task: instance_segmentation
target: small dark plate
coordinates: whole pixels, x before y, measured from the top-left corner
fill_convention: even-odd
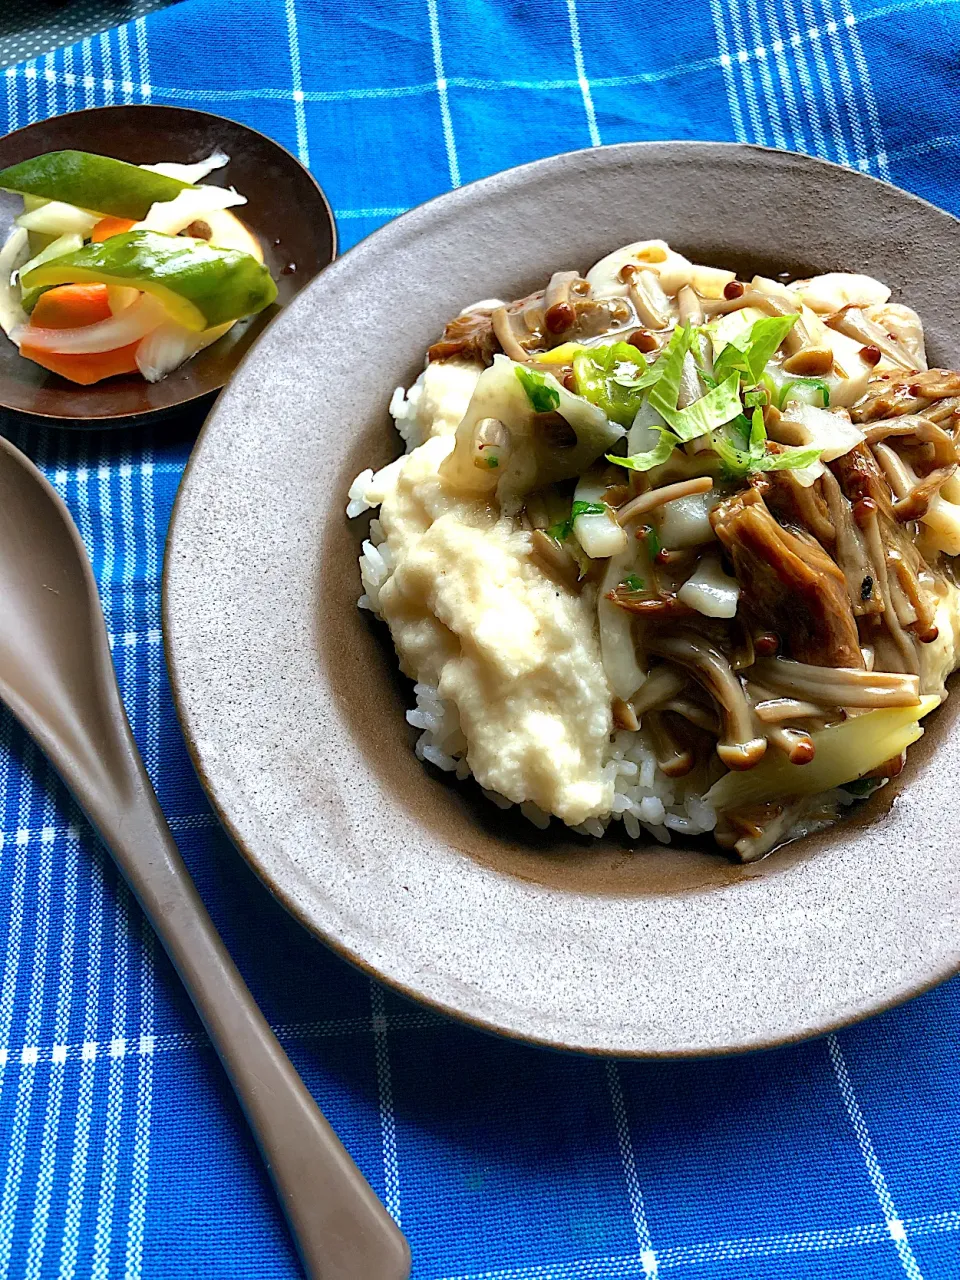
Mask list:
[[[133,163],[195,162],[220,149],[230,157],[230,164],[204,180],[212,184],[235,187],[249,202],[236,212],[258,237],[278,289],[277,301],[258,315],[238,323],[229,333],[158,383],[151,385],[138,375],[121,375],[87,387],[76,385],[19,356],[16,346],[0,332],[0,410],[36,424],[75,428],[131,427],[162,418],[189,405],[206,408],[230,377],[244,354],[276,315],[336,254],[336,228],[328,200],[309,172],[279,144],[242,124],[205,112],[176,107],[145,105],[122,105],[80,111],[42,121],[0,138],[0,169],[45,152],[66,149],[89,150]],[[5,240],[22,206],[21,198],[0,191],[0,239]]]

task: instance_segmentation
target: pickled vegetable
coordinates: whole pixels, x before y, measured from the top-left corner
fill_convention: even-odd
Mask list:
[[[73,205],[80,209],[107,215],[138,220],[144,218],[154,202],[172,200],[183,190],[192,185],[163,174],[108,157],[82,151],[68,150],[46,153],[0,171],[0,189]]]
[[[117,286],[131,286],[156,297],[175,321],[197,332],[258,312],[274,301],[278,290],[267,269],[249,254],[233,250],[220,249],[199,240],[140,230],[114,236],[102,243],[92,243],[78,251],[34,269],[21,277],[24,289],[72,283],[98,283]]]

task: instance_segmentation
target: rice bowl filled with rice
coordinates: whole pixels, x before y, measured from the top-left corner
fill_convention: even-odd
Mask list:
[[[362,471],[349,491],[349,517],[377,508],[360,560],[363,606],[385,621],[417,701],[406,717],[418,729],[417,756],[462,780],[472,775],[494,805],[515,806],[539,828],[555,818],[594,838],[617,820],[631,840],[713,834],[721,847],[745,861],[834,820],[842,808],[896,776],[960,656],[960,613],[953,558],[960,550],[960,480],[956,477],[960,374],[927,367],[921,320],[877,279],[839,272],[787,283],[694,264],[661,241],[641,241],[610,254],[586,273],[557,271],[542,290],[512,303],[488,298],[449,321],[413,387],[396,391],[389,407],[407,451],[379,471]]]

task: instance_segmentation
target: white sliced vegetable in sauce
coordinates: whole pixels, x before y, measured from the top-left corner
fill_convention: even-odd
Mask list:
[[[863,274],[835,272],[823,274],[804,281],[795,282],[789,286],[790,291],[799,297],[806,306],[817,312],[829,314],[849,305],[865,306],[886,303],[891,293],[889,287],[872,277]]]
[[[626,701],[634,694],[646,678],[646,674],[638,662],[633,630],[633,618],[629,612],[612,603],[606,596],[637,570],[638,549],[635,544],[609,561],[598,594],[597,609],[601,656],[605,674],[612,693]]]
[[[646,240],[636,242],[615,251],[599,261],[588,271],[586,278],[595,297],[625,296],[629,291],[628,283],[619,278],[622,268],[629,264],[641,266],[656,273],[661,287],[667,295],[674,296],[684,284],[690,283],[694,268],[688,259],[674,251],[663,240]]]
[[[492,366],[480,375],[466,413],[457,430],[455,447],[439,471],[446,483],[468,494],[496,493],[506,514],[514,514],[522,504],[522,495],[543,485],[578,476],[625,434],[623,428],[609,421],[600,409],[567,391],[551,374],[532,370],[498,354]],[[479,424],[489,419],[506,425],[511,444],[494,469],[476,463],[475,438]]]
[[[626,530],[619,525],[610,506],[602,500],[607,486],[599,471],[588,471],[579,481],[575,490],[573,504],[573,532],[586,555],[592,559],[608,558],[621,553],[628,547],[628,537]]]
[[[718,555],[708,553],[701,558],[694,573],[677,593],[680,602],[710,618],[733,618],[736,614],[740,591],[737,581],[724,572]]]
[[[819,446],[821,461],[828,463],[842,456],[864,441],[864,434],[850,419],[849,413],[843,409],[832,411],[799,401],[789,401],[782,414],[785,421],[797,423],[805,430],[811,443]]]
[[[658,530],[661,544],[668,549],[683,549],[701,545],[715,539],[715,534],[708,515],[725,496],[715,488],[704,493],[690,495],[676,499],[662,506],[659,513]]]
[[[923,734],[918,721],[941,703],[938,696],[925,696],[916,706],[875,709],[815,732],[811,735],[816,748],[813,760],[803,765],[794,765],[778,753],[769,752],[759,764],[747,772],[729,772],[713,785],[704,799],[720,809],[821,792],[854,781],[899,754]]]

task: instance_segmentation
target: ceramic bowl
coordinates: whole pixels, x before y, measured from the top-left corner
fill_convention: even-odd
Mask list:
[[[246,196],[249,203],[237,212],[257,235],[278,288],[277,301],[262,312],[235,325],[230,332],[155,385],[132,373],[87,386],[79,386],[21,357],[13,343],[0,333],[0,409],[19,419],[60,427],[131,427],[187,409],[203,411],[230,377],[242,357],[273,319],[336,254],[336,226],[326,197],[309,172],[287,151],[271,139],[233,120],[191,109],[154,105],[124,105],[89,109],[47,119],[0,138],[0,169],[47,151],[73,149],[93,151],[133,163],[194,162],[220,149],[230,157],[230,164],[204,179],[212,184],[232,186]],[[21,197],[0,191],[0,243],[8,237],[14,218],[23,210]]]
[[[401,450],[386,409],[394,387],[411,384],[447,318],[480,296],[523,296],[560,267],[583,269],[613,248],[642,237],[663,237],[696,260],[770,274],[844,269],[874,273],[922,312],[933,363],[956,367],[960,344],[955,265],[960,259],[960,222],[917,199],[859,174],[806,157],[729,144],[648,143],[568,154],[513,170],[444,196],[380,230],[328,269],[280,316],[243,363],[206,425],[182,485],[167,552],[165,610],[167,652],[180,715],[200,776],[240,850],[294,916],[343,955],[417,1000],[491,1030],[556,1047],[627,1056],[713,1054],[779,1044],[831,1029],[901,1001],[960,968],[960,748],[952,730],[960,700],[933,714],[901,777],[831,830],[742,868],[701,847],[631,845],[618,824],[598,843],[554,823],[543,833],[416,759],[404,709],[414,703],[410,683],[399,676],[386,629],[359,610],[357,557],[366,524],[343,516],[348,486],[362,467],[383,465]]]

